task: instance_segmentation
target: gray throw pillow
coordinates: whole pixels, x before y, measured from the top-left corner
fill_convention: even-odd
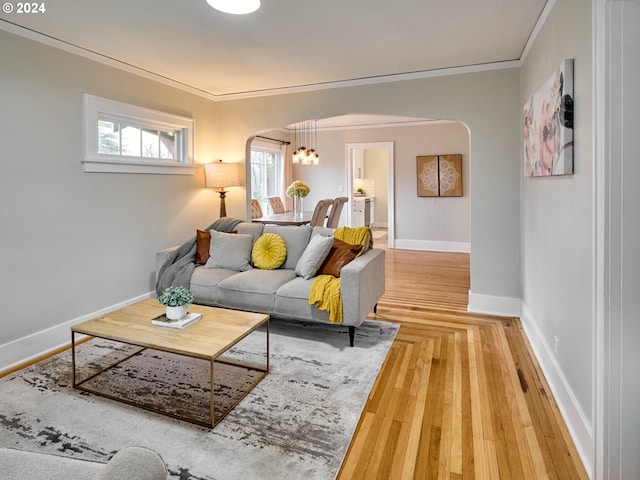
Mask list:
[[[215,230],[210,230],[211,236],[209,258],[205,264],[205,268],[220,268],[237,271],[244,271],[252,269],[251,262],[252,240],[252,236],[248,234],[232,234],[219,232]]]
[[[303,278],[308,279],[316,275],[318,270],[328,255],[333,244],[333,237],[319,235],[315,235],[309,242],[298,262],[295,268],[295,273]]]

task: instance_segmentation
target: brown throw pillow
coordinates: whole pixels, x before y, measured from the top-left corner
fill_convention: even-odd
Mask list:
[[[195,259],[195,264],[200,265],[205,265],[210,255],[210,244],[211,236],[210,231],[204,231],[197,229],[196,240],[197,247]],[[237,230],[228,233],[237,234]]]
[[[342,268],[356,257],[362,248],[362,245],[352,245],[335,238],[333,240],[333,245],[327,257],[323,263],[318,273],[332,275],[336,277],[340,277],[340,273]]]
[[[197,230],[196,239],[197,247],[195,259],[195,263],[201,265],[205,265],[209,257],[210,242],[211,236],[210,232],[208,231]]]

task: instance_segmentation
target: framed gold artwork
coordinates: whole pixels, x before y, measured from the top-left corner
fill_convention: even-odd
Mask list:
[[[458,154],[444,155],[417,156],[417,195],[420,197],[451,197],[462,196],[462,155]]]

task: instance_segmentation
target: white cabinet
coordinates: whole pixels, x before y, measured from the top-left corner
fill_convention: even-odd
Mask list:
[[[372,226],[374,219],[374,197],[354,197],[352,201],[351,223],[351,227]]]
[[[364,150],[360,149],[354,149],[352,152],[353,179],[364,179]]]
[[[365,197],[357,197],[352,199],[351,225],[351,227],[359,227],[365,225]]]

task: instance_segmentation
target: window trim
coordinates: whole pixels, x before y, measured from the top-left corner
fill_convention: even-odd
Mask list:
[[[85,173],[136,173],[193,175],[195,171],[195,165],[193,156],[194,124],[193,119],[107,99],[84,93],[83,98],[84,122],[84,156],[82,162]],[[180,140],[177,145],[178,159],[168,159],[106,154],[98,153],[99,144],[98,137],[98,121],[106,119],[127,121],[141,127],[167,131],[181,131]]]
[[[277,179],[276,192],[277,195],[282,196],[286,188],[284,184],[284,168],[285,156],[282,148],[274,146],[273,144],[254,140],[252,143],[250,148],[251,156],[249,160],[249,166],[252,167],[253,163],[253,153],[254,151],[262,153],[270,153],[279,156],[279,160],[276,175]],[[249,193],[253,196],[253,191]],[[266,208],[266,203],[262,206]],[[266,196],[264,202],[266,202]]]

